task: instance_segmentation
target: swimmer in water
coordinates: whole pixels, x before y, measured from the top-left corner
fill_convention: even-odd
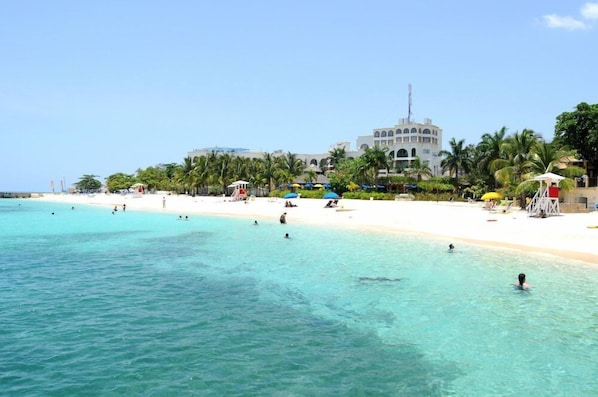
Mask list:
[[[526,283],[526,276],[524,273],[520,273],[518,276],[518,282],[517,282],[513,284],[517,289],[524,290],[528,290],[530,287],[530,285]]]
[[[449,244],[449,248],[448,251],[449,253],[453,253],[455,248],[453,244],[451,244],[453,243]]]

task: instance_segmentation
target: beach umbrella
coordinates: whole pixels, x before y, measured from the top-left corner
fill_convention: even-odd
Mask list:
[[[326,193],[323,197],[323,199],[339,199],[340,197],[337,193],[333,192],[328,192],[330,193]]]
[[[502,196],[500,193],[496,192],[487,192],[489,193],[485,193],[481,198],[481,200],[485,201],[488,200],[498,200],[502,198]]]
[[[323,185],[318,183],[319,184],[315,184],[314,187],[317,188],[323,188]]]
[[[299,185],[301,184],[296,183],[292,184],[292,186],[293,188],[297,188],[301,186]]]
[[[296,193],[288,193],[282,198],[287,199],[293,199],[298,197],[298,194]]]

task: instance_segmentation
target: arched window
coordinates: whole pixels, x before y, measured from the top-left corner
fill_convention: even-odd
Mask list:
[[[427,128],[423,130],[423,134],[429,134],[431,133],[429,129]]]
[[[417,149],[413,148],[411,150],[411,157],[416,157],[416,150]]]
[[[312,159],[310,162],[310,166],[311,165],[317,166],[318,165],[318,161],[316,159]]]
[[[366,144],[362,144],[360,147],[360,150],[364,150],[364,151],[370,147]]]
[[[389,130],[388,132],[388,136],[391,137],[393,136],[393,130]]]
[[[417,130],[414,126],[411,130],[412,135],[413,134],[416,134],[417,132]]]
[[[380,136],[382,137],[386,137],[387,133],[386,135],[386,131],[382,131]]]
[[[396,157],[394,156],[395,152],[394,151],[390,151],[389,153],[389,157],[392,158]]]
[[[409,133],[409,129],[407,128],[406,127],[403,131],[404,134],[408,134]]]
[[[399,158],[404,157],[408,157],[408,153],[406,149],[400,149],[397,153],[397,157]]]
[[[380,133],[379,131],[375,131],[374,133],[374,137],[376,137],[376,138],[380,137]]]

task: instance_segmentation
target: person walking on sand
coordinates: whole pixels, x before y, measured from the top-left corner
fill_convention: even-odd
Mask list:
[[[282,224],[286,224],[286,214],[288,213],[284,212],[280,217],[280,223]]]
[[[164,196],[162,199],[162,208],[164,209],[166,206],[166,199]]]

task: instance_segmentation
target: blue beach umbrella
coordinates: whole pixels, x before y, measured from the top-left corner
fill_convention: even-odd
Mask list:
[[[323,197],[323,199],[339,199],[340,197],[337,193],[333,192],[328,192],[330,193],[326,193]]]
[[[297,193],[288,193],[282,198],[287,199],[291,199],[299,197]]]

